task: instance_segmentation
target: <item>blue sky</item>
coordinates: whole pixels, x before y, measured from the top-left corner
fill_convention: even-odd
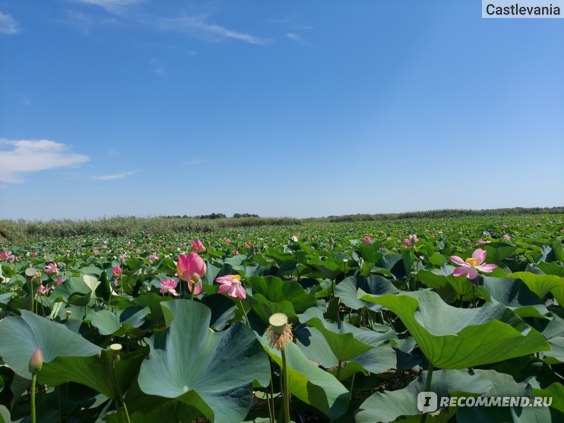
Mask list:
[[[215,212],[304,217],[357,213],[379,213],[451,208],[564,206],[564,19],[482,19],[480,1],[318,1],[62,0],[0,0],[0,218],[18,219],[85,218],[120,215],[195,215]]]

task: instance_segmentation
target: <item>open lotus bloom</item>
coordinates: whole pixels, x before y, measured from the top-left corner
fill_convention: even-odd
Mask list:
[[[476,279],[478,275],[478,271],[489,273],[499,266],[492,264],[486,264],[485,261],[487,255],[487,251],[482,249],[476,249],[473,253],[471,258],[464,260],[460,257],[451,255],[450,260],[458,266],[453,272],[453,276],[457,277],[465,275],[471,280]]]
[[[172,279],[168,278],[160,282],[161,290],[160,288],[160,293],[163,294],[169,293],[173,295],[173,296],[177,296],[180,295],[176,292],[176,288],[178,284],[178,282]]]
[[[242,299],[246,299],[246,292],[241,283],[241,275],[226,275],[221,277],[216,278],[216,282],[220,283],[221,285],[218,290],[218,293],[223,293],[227,292],[230,297],[236,298],[238,297]]]

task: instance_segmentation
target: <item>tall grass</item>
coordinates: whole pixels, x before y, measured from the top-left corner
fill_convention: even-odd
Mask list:
[[[86,235],[111,237],[144,235],[149,236],[169,235],[181,233],[195,233],[210,232],[220,229],[243,227],[281,225],[296,225],[301,223],[298,219],[288,218],[268,218],[246,217],[239,218],[205,219],[185,217],[163,217],[143,218],[128,216],[130,217],[115,217],[90,220],[73,220],[67,219],[46,221],[0,220],[0,237],[8,241],[20,241],[32,239],[44,239],[56,237],[69,237]]]

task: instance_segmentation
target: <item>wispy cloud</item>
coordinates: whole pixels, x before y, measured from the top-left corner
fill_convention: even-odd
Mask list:
[[[183,162],[184,165],[193,166],[195,166],[208,163],[209,161],[208,159],[198,158]]]
[[[217,24],[209,23],[206,16],[188,16],[166,17],[151,15],[142,15],[140,16],[129,16],[140,24],[154,29],[159,31],[163,31],[185,33],[190,33],[212,41],[220,41],[224,39],[232,39],[256,45],[263,45],[268,43],[269,39],[261,38],[247,33],[232,30]]]
[[[67,152],[68,146],[64,144],[49,140],[16,140],[0,139],[0,182],[13,183],[20,183],[24,181],[21,175],[52,169],[76,165],[83,163],[89,160],[89,156]]]
[[[236,31],[221,25],[209,22],[208,15],[202,14],[188,15],[178,14],[169,17],[161,15],[139,13],[135,5],[142,3],[142,0],[76,0],[81,3],[96,5],[102,7],[108,12],[115,15],[128,22],[135,25],[144,26],[154,30],[163,31],[190,33],[212,41],[218,41],[226,39],[231,39],[244,42],[251,44],[260,45],[268,43],[268,39],[255,36],[246,32]]]
[[[5,34],[15,34],[19,32],[19,26],[17,21],[11,16],[7,14],[5,14],[0,11],[0,33]]]
[[[23,105],[29,107],[31,107],[33,104],[32,100],[26,95],[21,93],[17,94],[17,100]]]
[[[75,0],[81,3],[94,5],[102,7],[111,12],[121,11],[126,7],[136,3],[140,3],[140,0]]]
[[[114,174],[106,175],[93,176],[92,179],[99,180],[105,180],[103,181],[111,180],[122,179],[133,175],[137,173],[137,171],[130,171],[126,172],[123,172]]]
[[[150,58],[149,62],[151,66],[151,70],[152,72],[161,76],[167,76],[167,73],[165,69],[159,59],[155,58]]]
[[[311,46],[311,44],[305,40],[300,36],[294,33],[290,32],[288,32],[287,34],[286,32],[286,37],[291,40],[297,43],[307,46]]]

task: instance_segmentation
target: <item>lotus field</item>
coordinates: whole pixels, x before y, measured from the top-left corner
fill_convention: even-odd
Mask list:
[[[0,243],[0,422],[19,422],[299,422],[564,422],[564,214],[537,215],[398,220],[348,223],[304,222],[298,225],[219,229],[211,232],[121,238],[87,236]],[[431,391],[447,401],[434,410],[419,411],[418,393]],[[532,407],[523,402],[486,406],[479,398],[527,397]],[[464,403],[447,400],[462,397],[473,399]]]

